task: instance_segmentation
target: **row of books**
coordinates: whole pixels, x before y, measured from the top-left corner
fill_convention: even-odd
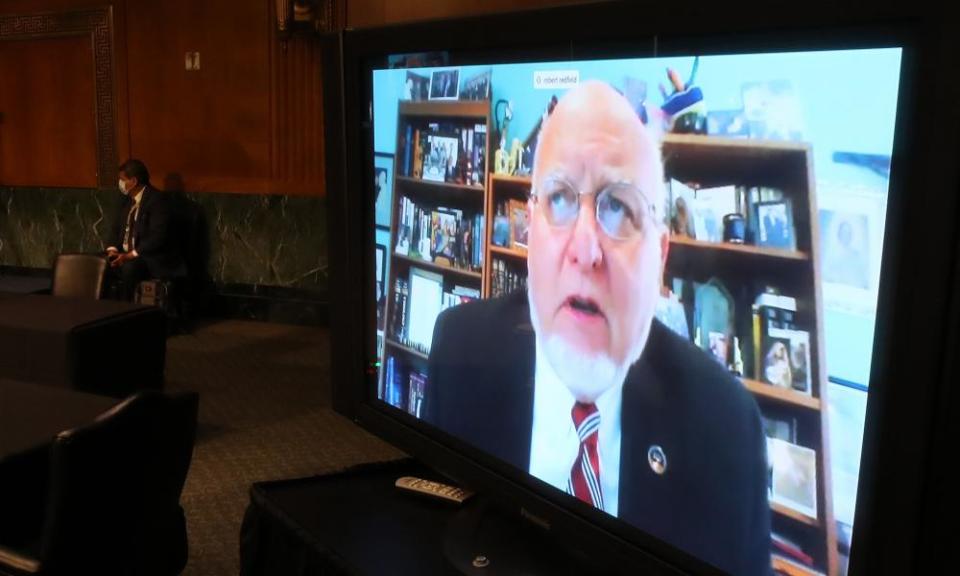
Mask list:
[[[466,214],[460,209],[419,205],[406,196],[401,196],[399,206],[400,211],[395,253],[443,265],[471,270],[478,270],[482,267],[485,252],[483,238],[485,218],[481,213]]]
[[[408,369],[394,357],[390,355],[385,363],[383,376],[380,383],[379,398],[395,407],[406,411],[417,418],[421,418],[423,414],[423,402],[428,380],[426,374],[413,368]]]
[[[491,262],[491,296],[496,297],[507,294],[519,289],[525,289],[527,280],[525,266],[519,266],[513,265],[499,258],[493,258]]]
[[[486,125],[481,123],[460,124],[431,122],[421,126],[409,121],[399,131],[400,139],[398,148],[400,155],[398,170],[400,176],[421,179],[430,181],[482,186],[485,180],[487,140]]]
[[[442,275],[416,268],[411,268],[410,278],[398,277],[395,281],[394,299],[388,333],[390,338],[402,345],[428,354],[431,346],[433,329],[437,317],[443,310],[480,298],[480,293],[477,288],[455,285],[451,290],[444,290]]]

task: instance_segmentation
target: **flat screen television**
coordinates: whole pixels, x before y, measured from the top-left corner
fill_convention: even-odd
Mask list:
[[[951,378],[946,351],[954,344],[956,240],[956,143],[943,130],[957,127],[956,112],[941,107],[956,80],[934,72],[955,58],[936,14],[906,7],[856,10],[843,3],[828,13],[812,10],[786,18],[727,6],[677,10],[612,3],[354,31],[341,36],[340,92],[329,99],[327,123],[336,409],[550,535],[550,539],[602,570],[658,573],[821,574],[911,573],[929,559],[937,464],[930,458],[939,428],[937,404]]]

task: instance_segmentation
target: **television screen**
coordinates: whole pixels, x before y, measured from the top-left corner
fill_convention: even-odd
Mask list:
[[[385,410],[451,442],[469,446],[548,499],[588,518],[603,513],[628,537],[640,531],[731,574],[838,573],[851,539],[874,334],[902,54],[900,47],[625,59],[448,65],[438,55],[399,59],[400,64],[427,61],[431,66],[372,70],[373,166],[376,179],[377,379],[374,394]]]

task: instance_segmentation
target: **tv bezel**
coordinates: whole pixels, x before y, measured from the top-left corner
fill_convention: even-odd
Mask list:
[[[712,573],[712,568],[652,537],[629,541],[601,515],[559,505],[532,487],[537,480],[516,481],[503,475],[489,457],[463,443],[445,444],[413,419],[390,410],[373,396],[375,321],[373,263],[372,139],[370,113],[372,59],[384,60],[388,54],[446,51],[457,54],[453,65],[517,61],[790,51],[903,45],[904,49],[869,394],[849,574],[913,573],[938,540],[932,530],[938,515],[936,483],[946,468],[935,458],[934,447],[944,445],[951,409],[944,405],[956,368],[958,302],[956,276],[959,270],[956,195],[941,192],[957,188],[957,143],[943,125],[957,127],[957,112],[946,105],[956,90],[956,80],[940,72],[945,63],[957,63],[955,40],[950,36],[945,15],[923,6],[878,2],[866,8],[853,2],[815,3],[787,20],[756,3],[687,7],[681,17],[674,8],[616,2],[565,7],[347,31],[326,41],[325,76],[329,85],[325,94],[329,248],[331,279],[331,344],[334,409],[449,477],[546,520],[559,539],[577,538],[587,547],[604,550],[614,565],[644,566],[655,573]]]

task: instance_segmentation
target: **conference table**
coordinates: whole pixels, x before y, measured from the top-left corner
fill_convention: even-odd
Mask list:
[[[159,308],[117,301],[68,298],[46,295],[0,293],[0,378],[40,383],[123,398],[141,389],[162,387],[166,346],[166,317]]]
[[[12,459],[39,450],[46,450],[60,432],[90,423],[122,400],[68,389],[6,379],[0,379],[0,466]]]

